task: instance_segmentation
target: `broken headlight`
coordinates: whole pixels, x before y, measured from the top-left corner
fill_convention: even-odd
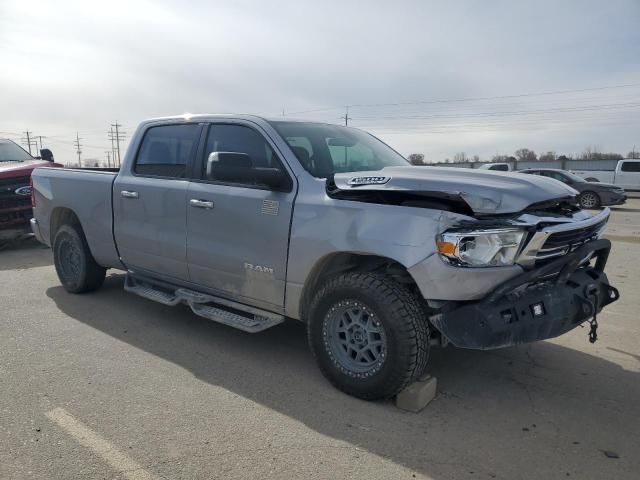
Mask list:
[[[449,230],[439,235],[437,241],[438,252],[448,263],[459,266],[474,267],[484,267],[513,265],[521,248],[526,232],[521,229],[503,228],[505,229],[477,230],[464,231],[456,230]]]

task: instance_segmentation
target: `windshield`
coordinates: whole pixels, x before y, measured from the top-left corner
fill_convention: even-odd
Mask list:
[[[406,166],[411,165],[408,161],[384,143],[368,133],[352,128],[326,124],[296,122],[276,121],[270,123],[286,141],[304,168],[315,177],[326,178],[336,173],[364,171],[375,171],[392,166]]]
[[[32,158],[26,151],[13,142],[9,140],[0,140],[0,162],[13,161],[20,161],[31,160]]]
[[[562,174],[564,174],[566,178],[567,177],[573,182],[584,182],[586,181],[582,178],[572,173],[567,171],[563,171]]]

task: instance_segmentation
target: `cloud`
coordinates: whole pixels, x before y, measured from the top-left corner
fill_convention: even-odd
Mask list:
[[[329,107],[335,108],[299,115],[320,121],[340,122],[345,105],[408,102],[416,100],[473,98],[640,83],[640,30],[636,27],[640,6],[637,1],[601,2],[427,2],[419,1],[321,2],[148,2],[3,2],[0,6],[0,131],[19,133],[27,128],[47,137],[58,159],[73,158],[73,136],[78,130],[86,143],[85,156],[102,158],[110,146],[105,132],[117,118],[129,133],[143,118],[185,112],[241,112],[273,115]],[[590,145],[626,153],[638,139],[640,87],[569,94],[475,101],[351,108],[352,124],[372,131],[403,153],[424,152],[430,160],[441,160],[461,151],[486,157],[523,147],[572,153]],[[602,105],[615,107],[588,110]]]

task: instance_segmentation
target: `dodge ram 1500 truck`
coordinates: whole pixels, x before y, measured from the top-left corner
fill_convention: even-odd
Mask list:
[[[424,373],[431,347],[450,343],[460,348],[491,349],[556,337],[588,321],[590,341],[596,341],[597,313],[620,296],[603,273],[611,243],[601,237],[610,214],[607,208],[593,216],[576,206],[576,190],[552,179],[530,175],[466,169],[413,166],[385,143],[358,129],[327,124],[280,120],[238,115],[197,115],[145,120],[136,130],[119,172],[39,168],[33,174],[35,205],[32,227],[38,239],[52,247],[56,269],[62,285],[73,294],[95,290],[104,282],[106,268],[126,271],[125,290],[167,305],[186,304],[198,315],[249,332],[258,332],[291,318],[306,322],[310,347],[324,375],[338,388],[361,399],[391,398]]]

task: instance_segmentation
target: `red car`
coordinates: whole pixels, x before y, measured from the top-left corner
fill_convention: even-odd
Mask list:
[[[62,167],[62,165],[53,162],[53,156],[49,150],[45,149],[41,151],[42,158],[35,158],[13,141],[6,139],[0,139],[0,241],[13,240],[31,232],[29,223],[32,216],[32,211],[30,177],[33,170],[40,166],[51,166]]]

